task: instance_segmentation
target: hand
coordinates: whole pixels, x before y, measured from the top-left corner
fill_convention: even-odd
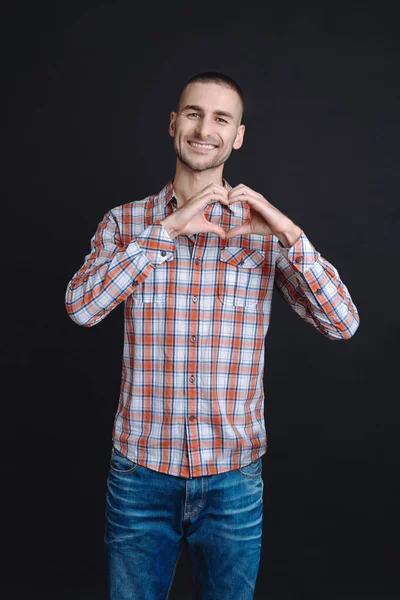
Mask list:
[[[223,187],[213,183],[194,195],[181,207],[172,213],[161,222],[172,239],[181,234],[189,235],[201,232],[214,233],[224,239],[226,234],[223,228],[207,220],[205,216],[204,209],[208,203],[219,201],[227,206],[229,203],[227,190]]]
[[[229,203],[240,201],[245,201],[249,204],[250,210],[250,217],[245,224],[233,228],[226,233],[226,239],[239,235],[253,234],[257,234],[265,236],[274,235],[279,239],[284,246],[291,247],[297,240],[302,232],[301,228],[295,225],[290,219],[271,204],[260,194],[243,184],[239,184],[229,192]]]

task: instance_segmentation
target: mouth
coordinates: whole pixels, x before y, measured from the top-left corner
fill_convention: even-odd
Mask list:
[[[199,152],[200,152],[204,153],[209,152],[217,148],[217,146],[212,144],[208,144],[191,141],[188,141],[189,145],[194,149]]]

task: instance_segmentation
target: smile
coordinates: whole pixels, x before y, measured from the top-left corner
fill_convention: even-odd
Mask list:
[[[189,141],[188,143],[194,148],[199,150],[202,151],[207,151],[215,149],[216,147],[215,145],[199,143]]]

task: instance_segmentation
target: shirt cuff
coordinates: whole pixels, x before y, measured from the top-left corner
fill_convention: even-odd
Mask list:
[[[302,231],[301,235],[292,247],[288,248],[284,247],[282,243],[278,239],[278,245],[280,253],[299,271],[304,272],[314,265],[317,261],[320,255],[320,254],[311,243],[304,232]]]
[[[171,238],[162,224],[153,224],[148,227],[136,237],[136,241],[145,252],[146,255],[150,262],[156,265],[159,265],[167,261],[173,260],[175,256],[176,246],[176,242]]]

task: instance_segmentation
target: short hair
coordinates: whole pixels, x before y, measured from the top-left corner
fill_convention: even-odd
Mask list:
[[[243,91],[237,82],[230,77],[220,72],[209,71],[205,72],[199,73],[193,76],[188,80],[186,82],[181,89],[179,99],[178,106],[179,106],[181,97],[188,86],[192,83],[198,82],[205,83],[214,83],[228,87],[234,90],[239,96],[241,102],[242,110],[242,118],[244,111],[244,95]]]

